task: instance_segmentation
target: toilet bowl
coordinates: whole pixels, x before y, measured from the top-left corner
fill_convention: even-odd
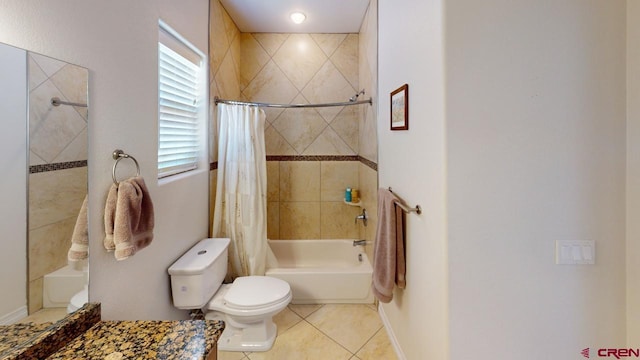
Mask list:
[[[228,248],[230,240],[226,238],[202,240],[189,250],[169,268],[173,301],[175,307],[182,309],[203,309],[207,320],[224,320],[225,328],[218,342],[218,349],[225,351],[268,351],[273,345],[277,332],[277,327],[273,322],[272,317],[281,311],[290,303],[292,296],[289,284],[281,279],[263,276],[249,276],[236,278],[232,284],[221,284],[227,272]]]
[[[225,351],[266,351],[271,348],[276,337],[277,330],[272,318],[290,303],[292,296],[289,285],[280,279],[262,276],[238,277],[233,284],[223,284],[207,306],[206,319],[220,319],[226,322],[226,327],[218,342],[218,349]]]
[[[71,297],[69,304],[67,306],[67,313],[70,314],[81,308],[83,306],[88,302],[88,287],[85,283],[84,289],[80,291]]]

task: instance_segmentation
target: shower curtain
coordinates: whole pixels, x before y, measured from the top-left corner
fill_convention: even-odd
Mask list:
[[[232,279],[239,276],[256,275],[264,275],[268,248],[266,224],[266,198],[267,194],[266,157],[264,134],[265,112],[254,106],[217,104],[218,136],[218,174],[212,233],[214,237],[227,237],[231,239],[229,250],[229,271],[228,278]]]

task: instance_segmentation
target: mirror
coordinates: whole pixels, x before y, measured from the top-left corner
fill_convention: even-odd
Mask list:
[[[0,230],[4,236],[0,243],[0,272],[11,275],[0,278],[0,326],[0,342],[4,341],[2,326],[23,322],[47,323],[61,319],[67,312],[87,302],[87,260],[68,263],[67,256],[73,237],[78,249],[83,249],[82,243],[87,238],[82,226],[86,226],[86,214],[79,216],[87,191],[88,69],[79,66],[0,43],[0,115],[4,127],[0,133],[0,149],[3,155],[0,165],[3,170],[0,211]],[[71,303],[74,296],[76,305]]]

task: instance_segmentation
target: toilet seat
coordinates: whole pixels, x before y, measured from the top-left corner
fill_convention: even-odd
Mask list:
[[[275,304],[281,303],[284,298],[290,293],[290,288],[289,284],[282,280],[277,278],[262,276],[248,276],[237,278],[232,285],[224,297],[226,305],[232,308],[243,310],[262,308]]]
[[[232,315],[243,316],[253,316],[268,313],[275,310],[280,310],[289,303],[292,297],[290,287],[288,283],[280,279],[264,276],[249,276],[237,278],[232,284],[223,284],[208,304],[207,309],[218,311]]]

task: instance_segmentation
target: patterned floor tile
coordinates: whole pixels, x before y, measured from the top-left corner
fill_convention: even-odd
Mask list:
[[[304,319],[305,318],[322,307],[324,305],[320,304],[312,304],[308,305],[304,304],[297,305],[293,304],[289,304],[289,308],[297,314]]]
[[[321,331],[347,349],[353,354],[357,352],[376,332],[382,328],[382,323],[377,313],[366,305],[352,304],[327,304],[309,316],[306,320]]]
[[[266,352],[257,352],[248,354],[249,360],[328,360],[347,360],[351,358],[353,354],[346,350],[328,337],[305,321],[302,321],[277,337],[274,345],[272,349]]]
[[[383,327],[374,335],[372,339],[368,341],[362,349],[357,352],[358,358],[362,360],[377,360],[382,359],[389,360],[393,360],[397,359],[395,352],[390,342],[385,329]]]

